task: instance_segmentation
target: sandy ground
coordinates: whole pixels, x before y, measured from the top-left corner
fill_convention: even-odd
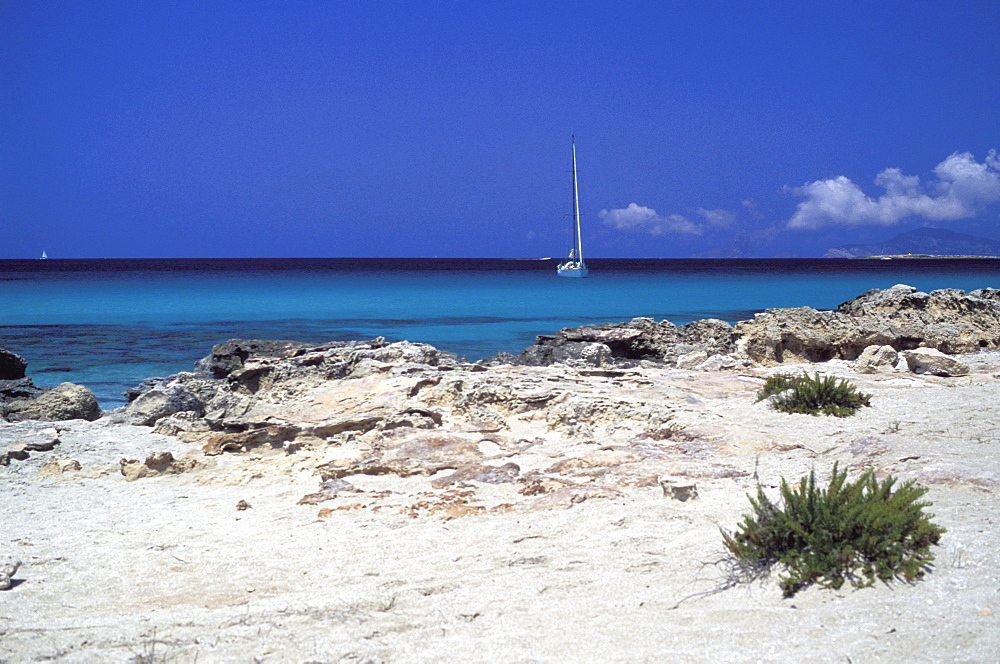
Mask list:
[[[348,479],[356,489],[319,504],[296,504],[319,485],[313,469],[322,450],[204,457],[188,445],[138,427],[80,422],[60,423],[58,448],[0,468],[0,555],[22,560],[11,589],[0,592],[0,662],[610,662],[1000,662],[1000,354],[973,357],[974,375],[960,378],[852,375],[846,364],[823,369],[850,376],[874,396],[871,407],[846,419],[781,414],[753,402],[760,375],[663,371],[657,378],[673,388],[681,405],[676,417],[693,435],[678,450],[678,459],[649,467],[650,474],[696,481],[699,498],[685,502],[668,500],[655,482],[620,486],[618,495],[565,500],[517,494],[518,485],[469,483],[443,489],[432,486],[433,477],[355,476]],[[913,585],[897,583],[858,590],[810,589],[783,600],[775,578],[710,594],[722,579],[713,563],[724,555],[719,528],[735,529],[758,479],[774,496],[781,477],[796,479],[813,469],[825,480],[835,460],[855,471],[868,467],[927,485],[936,523],[946,528],[932,573]],[[188,472],[125,482],[117,462],[164,450],[198,460],[200,466]],[[497,462],[516,461],[524,470],[583,455],[581,444],[551,435],[538,445]],[[0,447],[52,424],[0,424]],[[43,465],[54,456],[76,459],[81,469],[45,475]],[[448,512],[449,501],[477,509]]]

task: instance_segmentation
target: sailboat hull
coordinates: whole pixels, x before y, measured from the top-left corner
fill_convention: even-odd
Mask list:
[[[585,267],[581,268],[557,268],[557,275],[561,277],[569,277],[582,278],[588,276],[588,269]]]

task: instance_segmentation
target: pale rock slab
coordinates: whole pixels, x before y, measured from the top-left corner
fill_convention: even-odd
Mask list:
[[[708,359],[708,353],[705,351],[692,351],[692,352],[681,355],[677,358],[677,368],[683,370],[691,370],[696,368]]]
[[[960,376],[967,375],[970,370],[968,366],[962,362],[946,355],[940,351],[930,348],[918,348],[918,349],[902,351],[901,355],[906,360],[909,370],[918,374],[928,373],[940,376]]]
[[[857,372],[868,374],[893,372],[897,370],[896,366],[900,356],[892,346],[884,345],[873,345],[865,348],[855,362],[854,367]]]

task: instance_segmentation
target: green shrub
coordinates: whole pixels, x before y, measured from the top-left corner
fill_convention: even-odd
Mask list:
[[[823,377],[817,373],[811,378],[805,373],[800,376],[778,374],[768,378],[758,395],[757,402],[777,394],[771,405],[776,409],[791,413],[821,414],[845,417],[853,414],[861,407],[870,405],[871,395],[859,392],[854,384],[849,381],[831,376]]]
[[[880,484],[870,469],[855,482],[847,482],[847,472],[840,473],[836,464],[827,489],[817,489],[814,472],[802,479],[795,490],[783,479],[781,483],[782,509],[771,502],[758,484],[757,498],[749,497],[754,513],[745,515],[738,531],[731,535],[723,530],[724,544],[733,558],[739,578],[750,579],[766,576],[774,565],[781,564],[785,573],[778,579],[786,598],[814,582],[824,587],[840,588],[846,579],[855,587],[871,586],[877,579],[887,582],[895,578],[910,582],[922,576],[935,556],[929,550],[946,530],[930,522],[933,515],[922,512],[930,503],[918,501],[928,491],[909,480],[894,490],[895,479],[889,476]]]
[[[806,374],[799,376],[794,376],[787,374],[775,374],[767,378],[763,386],[758,394],[758,402],[772,395],[781,393],[808,378]]]

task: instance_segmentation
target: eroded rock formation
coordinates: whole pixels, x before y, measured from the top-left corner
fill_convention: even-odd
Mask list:
[[[96,420],[102,415],[95,396],[87,387],[66,382],[50,390],[37,387],[26,373],[27,363],[21,356],[0,348],[0,420],[17,421],[29,420],[50,421],[60,421],[74,419]]]
[[[431,477],[435,494],[412,509],[456,516],[479,508],[471,504],[470,484],[514,484],[540,508],[567,507],[584,500],[621,496],[616,486],[656,483],[643,461],[667,458],[674,443],[675,412],[688,399],[632,370],[578,370],[561,366],[508,366],[498,370],[467,363],[425,345],[376,341],[310,345],[255,346],[244,341],[222,344],[193,371],[146,383],[132,392],[132,402],[113,416],[134,424],[145,424],[193,445],[208,457],[236,453],[291,455],[307,449],[320,483],[320,491],[302,498],[309,505],[334,498],[356,476]],[[580,455],[557,459],[542,451],[552,437],[581,448]],[[148,462],[122,462],[122,472],[153,475]],[[526,455],[537,460],[533,468],[509,461]]]
[[[6,402],[21,399],[29,399],[34,398],[41,394],[43,390],[35,386],[30,378],[26,377],[26,368],[28,364],[21,356],[6,350],[0,349],[0,410]]]
[[[889,346],[898,352],[926,346],[949,354],[974,352],[979,350],[1000,347],[1000,293],[995,289],[981,289],[968,293],[953,289],[937,290],[927,294],[905,285],[899,285],[883,290],[873,290],[840,305],[836,311],[821,311],[806,307],[791,309],[770,309],[735,325],[737,351],[756,363],[770,365],[792,362],[815,362],[836,359],[855,360],[869,346]]]
[[[887,346],[897,351],[928,347],[950,355],[1000,347],[1000,290],[980,289],[968,293],[951,288],[924,293],[904,284],[881,290],[872,290],[840,305],[834,312],[804,307],[766,310],[733,326],[721,320],[706,319],[679,326],[642,317],[628,322],[563,329],[555,334],[538,336],[536,343],[518,355],[501,354],[482,362],[490,366],[501,364],[543,365],[561,362],[578,366],[641,366],[646,363],[705,370],[734,367],[748,363],[766,366],[789,363],[818,362],[834,359],[855,360],[870,346]]]
[[[668,321],[658,321],[648,318],[637,318],[625,323],[613,323],[564,329],[552,335],[539,335],[535,344],[516,356],[504,352],[483,362],[486,366],[509,364],[531,366],[547,365],[560,362],[581,366],[639,366],[644,361],[660,364],[676,364],[678,357],[697,351],[704,351],[707,356],[732,352],[734,342],[733,327],[724,321],[716,319],[705,319],[678,326]]]
[[[962,364],[938,353],[1000,347],[1000,292],[990,289],[975,291],[940,290],[927,294],[905,285],[885,290],[870,291],[829,312],[806,308],[768,310],[734,326],[712,318],[678,326],[649,319],[568,329],[544,336],[518,356],[501,355],[473,365],[425,344],[377,340],[320,344],[279,341],[232,340],[218,345],[191,372],[145,382],[129,394],[131,401],[120,416],[134,424],[156,426],[159,432],[198,441],[208,455],[264,447],[285,449],[314,441],[362,441],[358,455],[333,461],[325,473],[330,480],[356,472],[435,473],[445,468],[431,451],[444,445],[465,463],[480,463],[481,458],[465,444],[492,433],[502,449],[518,421],[544,420],[547,430],[585,439],[656,431],[668,426],[672,413],[661,402],[580,391],[573,377],[578,372],[628,382],[631,367],[680,365],[701,370],[836,359],[859,360],[858,370],[871,373],[903,369],[947,375],[962,375]],[[398,459],[385,456],[383,443],[408,452]],[[520,370],[559,364],[567,368],[547,373]]]
[[[67,382],[47,391],[43,391],[32,398],[15,398],[0,404],[0,416],[10,421],[34,420],[51,422],[75,419],[96,420],[101,416],[101,410],[93,393],[87,387]]]

